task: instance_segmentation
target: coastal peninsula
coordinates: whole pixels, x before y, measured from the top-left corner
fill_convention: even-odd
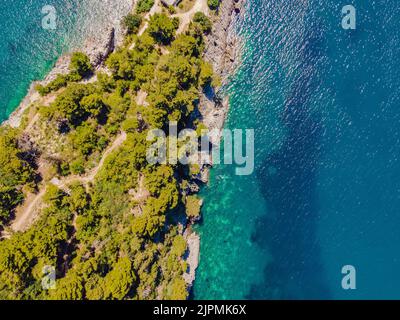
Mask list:
[[[0,298],[11,299],[188,299],[199,260],[200,238],[190,228],[200,218],[201,202],[196,193],[207,180],[208,165],[150,165],[146,160],[146,151],[150,143],[146,138],[147,130],[154,128],[164,129],[170,121],[175,121],[180,128],[209,129],[222,128],[228,111],[227,98],[222,104],[216,93],[233,69],[237,58],[237,40],[234,36],[234,22],[241,9],[241,1],[184,0],[177,6],[158,0],[139,0],[123,20],[124,39],[117,41],[114,29],[108,30],[101,39],[78,52],[62,57],[44,81],[34,84],[20,107],[0,129],[0,224],[1,228],[0,253]]]

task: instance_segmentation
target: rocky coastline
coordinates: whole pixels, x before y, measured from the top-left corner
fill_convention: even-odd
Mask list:
[[[206,49],[204,55],[205,60],[212,64],[215,72],[225,85],[240,62],[241,46],[240,38],[236,34],[235,26],[238,18],[243,9],[244,0],[222,0],[217,15],[214,19],[212,32],[206,37]],[[209,130],[222,130],[229,110],[229,96],[221,98],[219,93],[212,92],[211,94],[201,94],[200,99],[199,110],[201,120]],[[105,61],[109,54],[113,52],[120,42],[122,37],[115,28],[111,27],[99,33],[98,37],[94,39],[88,39],[81,50],[87,54],[96,70],[103,69]],[[43,80],[32,83],[28,93],[19,106],[2,125],[9,125],[15,128],[20,126],[22,117],[31,104],[37,101],[41,98],[35,89],[37,84],[46,85],[56,78],[57,74],[65,74],[69,73],[70,55],[66,54],[60,57],[53,68]],[[183,235],[187,242],[187,257],[188,271],[183,275],[190,291],[195,280],[195,272],[199,264],[200,252],[200,237],[191,228],[197,221],[189,221],[186,228],[182,230]],[[200,183],[208,183],[210,165],[201,166],[200,174],[191,183],[198,192]],[[214,137],[212,144],[219,144],[220,137]],[[89,82],[94,79],[84,79]]]
[[[108,55],[114,51],[116,47],[122,43],[124,36],[121,29],[114,26],[109,26],[102,30],[94,37],[88,38],[81,49],[90,59],[92,64],[97,71],[102,68]],[[11,114],[7,120],[3,121],[2,125],[8,125],[14,128],[20,127],[22,117],[24,113],[30,105],[40,99],[40,96],[34,87],[39,84],[46,85],[56,78],[60,74],[67,74],[69,71],[69,67],[71,54],[64,54],[57,60],[52,69],[45,77],[42,81],[35,81],[31,84],[27,94],[18,107]],[[133,6],[133,0],[130,9],[131,10]],[[90,81],[90,79],[86,79],[86,81]]]
[[[206,49],[204,55],[206,61],[210,62],[213,66],[214,72],[222,79],[222,84],[226,84],[232,74],[240,63],[240,59],[242,43],[235,30],[237,20],[243,9],[245,0],[222,0],[221,4],[218,10],[218,16],[214,19],[212,33],[206,38]],[[214,92],[210,94],[202,94],[200,98],[199,110],[202,121],[209,130],[222,130],[229,111],[229,96],[224,96],[220,102],[219,93]],[[190,229],[193,223],[189,224],[187,231],[185,229],[184,236],[188,245],[188,253],[187,262],[189,266],[188,271],[184,276],[190,291],[195,281],[195,272],[199,264],[200,254],[200,236]],[[203,183],[208,183],[209,177],[210,165],[203,165],[197,178],[198,182]],[[210,142],[214,145],[218,145],[222,136],[218,135],[210,138]],[[194,181],[195,189],[198,189],[196,181]]]
[[[205,60],[211,63],[213,66],[215,74],[219,76],[222,81],[222,85],[227,84],[228,80],[240,63],[241,50],[242,46],[242,42],[235,29],[237,21],[243,9],[245,0],[223,0],[218,10],[218,15],[213,24],[212,32],[207,38],[205,53]],[[203,94],[200,98],[200,105],[199,110],[204,123],[209,130],[222,130],[229,110],[229,97],[223,94],[214,92],[210,94]],[[218,135],[210,138],[212,144],[218,145],[221,137]]]

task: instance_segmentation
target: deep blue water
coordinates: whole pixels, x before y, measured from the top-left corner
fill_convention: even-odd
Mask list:
[[[212,171],[211,183],[204,191],[203,224],[198,228],[201,235],[201,256],[194,291],[196,299],[231,298],[288,299],[341,299],[400,298],[400,164],[399,160],[400,142],[400,37],[400,2],[396,0],[380,1],[351,0],[357,11],[357,30],[344,30],[341,26],[341,9],[351,1],[315,0],[248,0],[246,13],[239,25],[239,32],[245,40],[243,63],[230,83],[231,105],[227,128],[255,128],[256,172],[248,177],[235,176],[233,166],[216,166]],[[349,264],[356,268],[357,290],[343,290],[341,286],[341,267]]]
[[[130,6],[130,0],[109,0],[105,1],[87,0],[55,0],[51,1],[43,0],[0,0],[0,122],[5,119],[19,104],[27,92],[32,81],[42,79],[51,69],[54,63],[61,54],[82,47],[86,39],[94,36],[106,26],[114,24],[122,14],[125,14]],[[57,25],[56,30],[46,30],[42,28],[42,20],[45,15],[41,12],[44,5],[51,5],[56,9]]]

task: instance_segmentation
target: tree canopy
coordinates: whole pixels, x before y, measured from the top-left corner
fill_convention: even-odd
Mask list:
[[[138,31],[142,21],[142,17],[138,14],[129,14],[123,18],[122,23],[123,28],[127,31],[127,34],[134,34]]]
[[[159,43],[165,45],[170,43],[174,37],[177,29],[179,25],[179,18],[169,18],[166,14],[162,13],[156,13],[150,17],[148,29],[149,34]]]

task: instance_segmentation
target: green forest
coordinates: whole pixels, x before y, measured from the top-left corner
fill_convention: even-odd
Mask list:
[[[150,144],[146,139],[148,130],[155,128],[167,129],[168,121],[176,121],[180,128],[196,128],[203,125],[197,118],[196,110],[202,90],[219,82],[213,74],[212,66],[202,58],[205,46],[205,37],[211,30],[211,21],[202,13],[197,13],[185,33],[176,34],[180,19],[170,17],[167,11],[152,15],[144,34],[136,35],[144,22],[144,15],[155,2],[151,0],[140,0],[135,12],[124,18],[122,23],[127,35],[124,44],[108,57],[105,64],[109,72],[96,72],[85,54],[77,51],[72,56],[68,75],[60,75],[47,85],[38,85],[36,89],[47,103],[32,105],[26,113],[20,127],[16,129],[4,126],[0,130],[0,230],[10,235],[0,240],[0,299],[187,299],[189,293],[183,275],[188,268],[184,256],[188,248],[182,230],[200,216],[201,200],[187,187],[199,173],[199,168],[181,165],[149,165],[146,160],[146,151]],[[25,232],[15,232],[9,227],[18,211],[31,196],[43,191],[36,220]],[[42,284],[44,266],[54,266],[56,271],[56,289],[44,289]],[[146,103],[138,103],[139,92],[146,93]],[[36,119],[35,130],[30,129],[32,118]],[[95,81],[83,82],[87,77],[95,77]],[[99,166],[106,150],[110,151]],[[92,179],[86,178],[96,171]]]

